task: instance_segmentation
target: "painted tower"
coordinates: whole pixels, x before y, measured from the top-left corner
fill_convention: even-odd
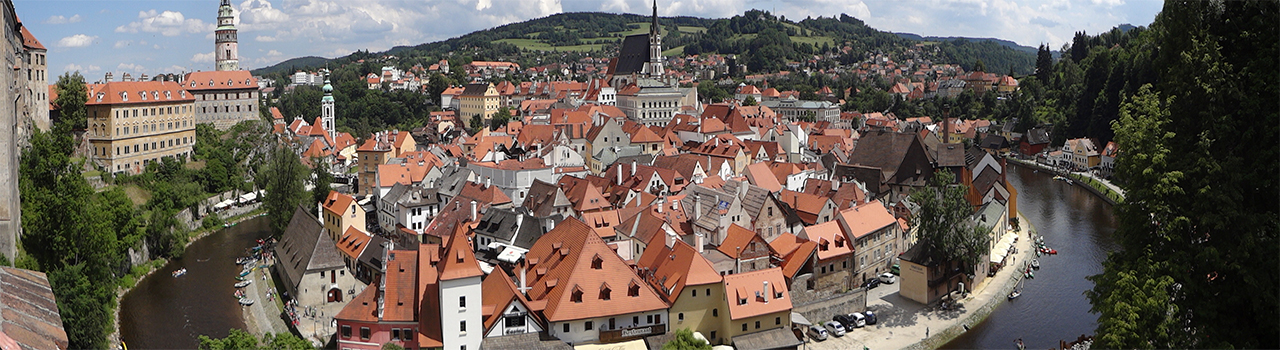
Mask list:
[[[335,110],[335,101],[332,95],[333,88],[327,78],[322,88],[324,95],[321,102],[322,116],[322,126],[329,136],[331,140],[336,140],[336,134],[334,122]]]
[[[233,71],[240,70],[238,63],[238,44],[237,31],[234,24],[234,15],[229,0],[222,0],[218,13],[218,26],[215,31],[216,35],[215,44],[216,71]]]
[[[664,60],[661,43],[660,28],[658,21],[657,8],[655,0],[653,8],[653,14],[651,26],[651,30],[649,36],[650,50],[650,58],[647,64],[648,66],[646,70],[651,78],[660,78],[663,74],[663,60]]]

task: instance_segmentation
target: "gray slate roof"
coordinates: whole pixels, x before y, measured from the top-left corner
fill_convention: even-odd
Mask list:
[[[803,344],[795,335],[792,331],[782,328],[773,328],[773,329],[740,335],[733,337],[734,347],[739,350],[785,349],[795,349]]]
[[[625,37],[618,56],[616,65],[611,73],[615,75],[627,75],[640,72],[648,61],[649,33],[632,35]]]
[[[572,350],[573,347],[558,339],[550,337],[543,338],[540,332],[494,337],[485,337],[482,341],[481,348],[488,350],[504,350],[508,349],[515,350]]]
[[[343,267],[344,263],[333,241],[328,236],[323,234],[323,225],[315,218],[299,206],[295,212],[279,243],[275,248],[279,264],[289,281],[296,284],[300,282],[303,275],[309,271],[325,270]]]

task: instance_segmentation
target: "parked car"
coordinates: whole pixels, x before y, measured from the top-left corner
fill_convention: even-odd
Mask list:
[[[852,322],[855,328],[859,328],[863,327],[867,324],[866,321],[866,317],[861,313],[853,313],[848,315]]]
[[[842,337],[846,332],[845,328],[838,322],[834,321],[827,321],[824,325],[829,334],[833,335],[837,337]]]
[[[828,337],[828,333],[826,329],[820,326],[816,325],[811,325],[808,330],[808,335],[810,339],[814,339],[820,341],[825,341]]]
[[[881,282],[878,278],[868,279],[864,284],[863,287],[868,290],[873,289],[879,286]]]
[[[872,311],[866,311],[865,313],[866,321],[866,325],[874,325],[878,322],[878,318],[876,314]]]
[[[848,315],[844,314],[838,314],[833,316],[832,320],[838,322],[847,330],[852,330],[855,326],[856,322],[853,318]]]
[[[879,276],[879,280],[883,283],[888,284],[892,284],[896,282],[897,278],[897,276],[896,276],[891,273],[884,273]]]

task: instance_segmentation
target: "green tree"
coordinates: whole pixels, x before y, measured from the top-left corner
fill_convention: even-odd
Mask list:
[[[311,343],[290,333],[271,334],[264,335],[262,341],[264,350],[312,350],[316,348]]]
[[[59,111],[61,122],[66,123],[73,129],[78,130],[86,129],[87,125],[87,111],[85,104],[87,101],[87,93],[83,76],[77,71],[70,73],[65,73],[59,77],[56,83],[56,89],[58,93],[58,97],[52,102],[59,106]]]
[[[713,347],[705,341],[694,337],[692,332],[687,328],[681,328],[675,332],[675,337],[670,341],[663,345],[662,350],[709,350]]]
[[[490,120],[490,130],[495,131],[506,127],[507,125],[513,118],[509,107],[502,107],[496,112]]]
[[[485,127],[483,117],[479,114],[474,114],[470,119],[469,123],[472,134],[477,134],[481,128]]]
[[[107,333],[111,330],[112,324],[111,306],[115,299],[114,280],[109,283],[103,283],[90,277],[85,264],[77,264],[49,271],[47,275],[54,292],[60,314],[71,348],[84,349],[107,349]]]
[[[405,348],[397,344],[388,342],[388,343],[383,344],[381,348],[383,350],[404,350]]]
[[[929,182],[929,186],[915,190],[910,195],[911,201],[919,205],[919,209],[912,221],[918,225],[918,242],[925,245],[924,254],[931,257],[936,261],[954,261],[958,260],[971,267],[981,262],[980,258],[989,244],[988,228],[974,224],[970,218],[974,211],[972,205],[963,197],[968,190],[965,186],[956,184],[955,175],[947,171],[937,171]]]
[[[1037,51],[1036,68],[1035,75],[1037,79],[1046,84],[1050,82],[1048,80],[1051,75],[1053,63],[1052,54],[1047,45],[1043,44],[1039,46]]]
[[[698,95],[710,103],[715,103],[722,102],[727,99],[733,97],[728,92],[718,86],[714,82],[708,81],[704,81],[698,84]]]
[[[298,158],[286,145],[272,146],[271,154],[266,167],[259,176],[265,178],[265,194],[263,204],[271,220],[270,225],[274,236],[280,236],[287,227],[294,211],[306,196],[303,185],[307,175],[307,171]]]
[[[743,106],[754,106],[758,105],[758,101],[752,96],[747,96],[742,103]]]
[[[1218,2],[1168,1],[1151,28],[1158,48],[1151,53],[1157,83],[1140,87],[1137,94],[1122,103],[1118,119],[1111,124],[1123,155],[1117,160],[1116,176],[1126,190],[1126,200],[1115,207],[1118,226],[1113,234],[1121,248],[1107,257],[1102,274],[1090,277],[1096,287],[1086,293],[1099,317],[1097,347],[1114,348],[1278,348],[1280,323],[1270,314],[1280,307],[1280,277],[1273,272],[1280,261],[1274,251],[1280,237],[1280,206],[1276,201],[1280,151],[1275,147],[1280,128],[1280,87],[1271,82],[1280,78],[1275,58],[1280,56],[1280,4],[1266,1]]]
[[[232,328],[227,337],[219,339],[201,335],[198,338],[199,342],[198,349],[203,350],[228,350],[259,349],[259,340],[249,333],[243,330]]]
[[[306,205],[312,207],[324,201],[331,191],[331,184],[335,178],[329,171],[330,165],[321,159],[313,157],[312,162],[314,166],[311,173],[313,188],[311,192],[311,202]]]

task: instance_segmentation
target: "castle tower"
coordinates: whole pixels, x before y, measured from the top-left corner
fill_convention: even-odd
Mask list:
[[[664,72],[663,63],[664,58],[662,51],[660,28],[658,21],[657,8],[655,0],[653,8],[653,14],[650,35],[649,33],[650,50],[650,58],[648,64],[647,71],[651,78],[661,78]]]
[[[336,131],[334,123],[335,109],[335,101],[332,95],[333,88],[327,78],[323,87],[322,88],[324,95],[321,102],[322,116],[322,126],[328,134],[331,140],[336,140]]]
[[[218,13],[218,26],[215,31],[216,36],[215,43],[216,71],[231,71],[240,70],[238,63],[238,44],[237,31],[234,24],[234,16],[229,0],[222,0]]]

